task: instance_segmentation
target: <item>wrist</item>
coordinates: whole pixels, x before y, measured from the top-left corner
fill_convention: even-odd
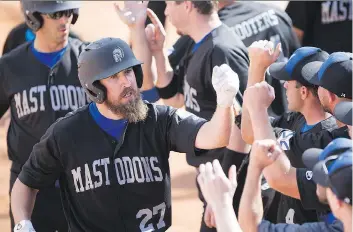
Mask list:
[[[20,221],[20,222],[16,224],[14,228],[14,232],[29,231],[35,231],[34,229],[31,221],[27,219],[23,220]]]

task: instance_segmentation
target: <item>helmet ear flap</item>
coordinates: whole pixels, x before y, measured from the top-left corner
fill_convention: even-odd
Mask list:
[[[86,92],[88,96],[89,96],[91,100],[99,104],[103,103],[106,99],[106,91],[107,93],[105,86],[103,86],[99,81],[95,81],[91,86],[87,87],[85,87]]]
[[[73,24],[73,26],[76,22],[78,18],[79,14],[79,9],[73,9],[73,11],[74,11],[72,20],[71,24]]]
[[[136,79],[137,87],[140,88],[142,87],[143,81],[143,74],[142,67],[141,65],[137,65],[133,67],[133,69]]]
[[[34,12],[34,13],[28,12],[30,13],[25,13],[25,20],[29,28],[35,32],[39,30],[42,27],[43,23],[43,19],[39,12]]]

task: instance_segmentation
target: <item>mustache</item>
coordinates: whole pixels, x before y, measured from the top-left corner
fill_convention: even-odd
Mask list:
[[[128,87],[124,89],[121,94],[120,97],[123,98],[124,96],[125,95],[130,92],[131,92],[133,96],[134,94],[135,96],[136,92],[133,88],[129,87]]]

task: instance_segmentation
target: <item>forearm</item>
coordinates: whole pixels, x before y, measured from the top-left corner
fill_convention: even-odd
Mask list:
[[[254,128],[253,132],[254,134],[254,139],[256,140],[260,140],[269,139],[276,140],[275,133],[274,135],[273,129],[270,123],[267,111],[267,109],[263,108],[259,109],[256,109],[256,111],[249,112],[252,124],[252,128]]]
[[[253,131],[251,120],[248,109],[246,104],[244,104],[243,107],[242,115],[241,130],[242,137],[244,141],[248,144],[252,144],[254,140],[254,136]],[[247,88],[251,87],[252,86],[265,80],[265,71],[267,70],[261,69],[257,68],[259,67],[254,67],[254,65],[250,64],[248,77]]]
[[[23,220],[31,220],[31,215],[33,210],[36,197],[38,190],[30,188],[22,183],[19,179],[17,179],[13,187],[11,194],[11,207],[15,223],[18,223]]]
[[[261,221],[263,217],[263,208],[261,194],[261,175],[262,169],[261,171],[258,167],[254,167],[252,163],[250,163],[248,169],[246,180],[240,203],[239,211],[238,216],[239,214],[239,223],[243,231],[257,231],[257,228]]]
[[[142,66],[143,72],[143,84],[141,90],[148,90],[153,88],[154,86],[154,77],[151,69],[152,67],[152,55],[149,49],[144,27],[142,26],[136,26],[131,28],[130,29],[130,33],[132,40],[132,49],[137,59],[143,62]]]
[[[250,150],[250,145],[247,144],[242,138],[241,131],[235,123],[232,124],[230,139],[229,138],[229,143],[227,147],[230,151],[231,150],[243,153],[248,153]]]
[[[233,114],[233,110],[229,107],[221,107],[217,106],[216,110],[213,116],[210,121],[204,124],[200,129],[197,135],[195,143],[195,147],[201,149],[213,149],[228,146],[232,125],[234,120]]]
[[[238,222],[234,211],[231,203],[230,201],[229,205],[219,207],[214,209],[215,218],[217,230],[219,232],[238,232],[242,231]]]
[[[282,153],[274,163],[264,169],[263,173],[270,187],[279,192],[285,195],[298,199],[300,199],[299,189],[297,184],[296,169],[292,167],[288,158],[285,153]]]
[[[163,52],[165,51],[161,51],[152,55],[154,56],[157,69],[157,76],[156,87],[161,88],[163,88],[169,85],[172,80],[173,76],[173,71],[172,66],[171,68],[167,55]]]

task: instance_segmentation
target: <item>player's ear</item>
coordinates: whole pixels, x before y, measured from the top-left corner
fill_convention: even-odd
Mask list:
[[[337,212],[341,207],[342,209],[343,204],[344,203],[340,201],[332,191],[330,188],[327,188],[326,191],[327,199],[329,203],[330,207],[332,211],[333,212]]]
[[[301,95],[301,99],[304,100],[308,97],[309,93],[309,89],[307,87],[303,86],[301,86],[300,91]]]

